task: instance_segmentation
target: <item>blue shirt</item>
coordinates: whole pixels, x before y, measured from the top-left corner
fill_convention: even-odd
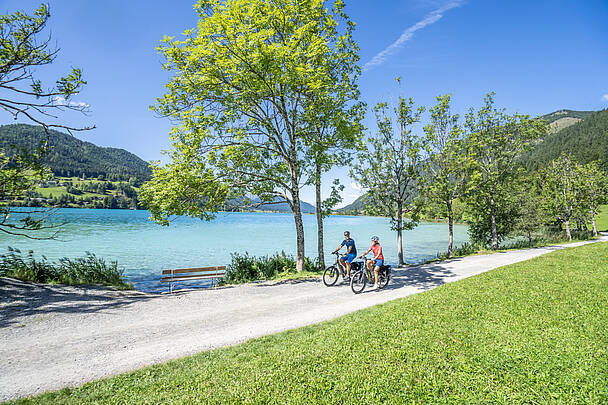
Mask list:
[[[346,246],[347,248],[347,251],[348,253],[356,255],[357,253],[355,245],[355,241],[352,239],[348,240],[344,240],[341,245],[342,246]],[[352,248],[349,253],[348,250],[349,247],[353,247]]]

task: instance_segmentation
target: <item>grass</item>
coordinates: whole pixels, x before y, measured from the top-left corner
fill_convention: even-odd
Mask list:
[[[608,389],[608,243],[597,243],[558,251],[524,262],[508,266],[419,294],[353,313],[332,321],[252,340],[238,346],[210,351],[103,380],[46,394],[15,403],[81,404],[132,403],[320,404],[481,403],[608,403]]]
[[[600,211],[597,217],[596,218],[596,225],[598,230],[601,231],[608,231],[608,205],[604,205],[600,207]]]

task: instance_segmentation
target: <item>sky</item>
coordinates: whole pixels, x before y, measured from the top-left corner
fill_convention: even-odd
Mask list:
[[[371,107],[379,102],[395,100],[399,93],[413,98],[417,105],[431,107],[439,95],[451,93],[454,111],[463,114],[471,107],[479,108],[486,93],[496,91],[496,104],[512,113],[523,113],[536,116],[562,109],[597,110],[608,108],[608,0],[521,0],[499,1],[475,0],[409,0],[395,1],[345,0],[347,13],[356,24],[355,38],[359,44],[363,73],[359,82],[361,98],[370,108],[365,123],[369,132],[376,130]],[[170,75],[160,67],[164,61],[156,49],[164,35],[179,37],[186,29],[194,27],[197,19],[192,0],[132,0],[124,1],[46,0],[52,10],[47,31],[61,51],[53,64],[40,69],[36,74],[50,84],[73,66],[81,68],[88,83],[74,101],[88,104],[91,108],[88,117],[72,113],[62,116],[63,123],[78,126],[95,124],[96,130],[75,134],[78,138],[103,146],[123,148],[146,160],[164,160],[160,151],[171,147],[168,136],[172,123],[157,116],[148,109],[163,92]],[[363,192],[348,176],[348,168],[334,168],[324,176],[324,195],[329,195],[329,186],[335,177],[345,185],[343,206],[351,202]],[[32,12],[41,1],[24,0],[0,0],[0,14],[18,10]],[[313,188],[304,188],[301,195],[304,201],[314,202]],[[1,111],[0,124],[13,123],[12,117]],[[394,80],[401,77],[401,88]]]

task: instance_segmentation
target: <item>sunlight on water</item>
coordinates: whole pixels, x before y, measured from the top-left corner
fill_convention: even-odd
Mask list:
[[[149,222],[148,211],[88,209],[61,209],[51,217],[56,223],[67,222],[61,229],[59,240],[39,241],[5,235],[0,235],[0,246],[17,248],[23,251],[34,250],[36,256],[44,255],[50,259],[81,257],[88,251],[106,259],[118,261],[120,267],[124,268],[128,279],[140,290],[156,291],[160,288],[160,269],[171,268],[196,267],[229,264],[231,252],[247,252],[251,255],[260,256],[282,251],[293,255],[296,250],[294,221],[292,214],[250,213],[220,213],[215,220],[208,222],[182,217],[175,219],[168,228]],[[391,231],[387,218],[369,217],[331,216],[325,220],[325,250],[327,254],[337,247],[343,239],[343,231],[349,230],[360,254],[369,247],[371,236],[376,235],[380,238],[386,260],[390,264],[397,263],[396,233]],[[423,223],[413,230],[404,232],[404,251],[406,263],[415,263],[434,258],[438,251],[446,251],[448,238],[447,224]],[[304,215],[307,257],[316,256],[316,219],[314,215]],[[465,226],[455,225],[455,242],[457,246],[468,240]]]

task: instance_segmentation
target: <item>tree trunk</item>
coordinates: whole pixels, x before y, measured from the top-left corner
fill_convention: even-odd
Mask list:
[[[498,249],[498,244],[497,231],[495,213],[495,204],[494,197],[495,196],[491,195],[490,199],[491,213],[490,211],[491,216],[492,238],[492,249],[494,250]]]
[[[570,221],[568,220],[566,220],[565,223],[566,234],[568,238],[569,241],[572,241],[572,238],[570,228]]]
[[[596,226],[595,215],[592,211],[591,213],[591,219],[593,235],[595,237],[599,236],[598,235],[597,227]]]
[[[321,201],[321,168],[318,163],[316,166],[316,179],[315,183],[316,193],[316,214],[318,233],[318,259],[320,268],[323,269],[325,268],[324,258],[323,233],[323,219]]]
[[[397,206],[398,211],[397,216],[397,232],[398,264],[400,266],[404,266],[405,264],[403,257],[402,234],[402,226],[403,222],[402,209],[402,204],[400,201]]]
[[[452,257],[453,253],[453,215],[452,202],[448,201],[447,205],[448,213],[448,222],[449,236],[448,249],[447,254],[448,258]]]

